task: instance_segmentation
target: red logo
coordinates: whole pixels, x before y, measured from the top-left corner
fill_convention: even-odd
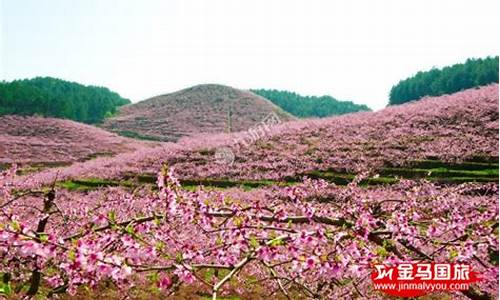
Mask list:
[[[379,290],[389,295],[404,297],[416,297],[438,291],[454,291],[467,290],[471,284],[480,280],[477,273],[473,271],[471,266],[467,264],[435,263],[402,263],[394,266],[390,266],[379,264],[374,265],[374,270],[371,275],[375,290]]]

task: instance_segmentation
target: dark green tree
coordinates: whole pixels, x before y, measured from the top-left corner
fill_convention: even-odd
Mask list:
[[[10,114],[23,115],[38,115],[69,119],[81,122],[93,124],[101,122],[107,116],[115,114],[117,107],[130,103],[130,100],[123,98],[118,94],[103,87],[91,86],[87,86],[77,83],[49,77],[37,77],[32,79],[16,80],[9,82],[0,82],[0,115]]]
[[[487,57],[483,59],[467,59],[465,63],[461,63],[439,69],[434,68],[428,71],[423,72],[419,72],[413,76],[403,80],[391,88],[389,105],[395,105],[419,99],[425,96],[436,96],[454,93],[466,89],[499,82],[499,56],[494,57]]]
[[[365,105],[359,105],[349,101],[340,101],[330,96],[303,96],[294,92],[286,91],[261,89],[251,90],[251,91],[269,100],[287,112],[293,115],[301,118],[314,117],[325,117],[361,111],[369,111],[370,109]]]

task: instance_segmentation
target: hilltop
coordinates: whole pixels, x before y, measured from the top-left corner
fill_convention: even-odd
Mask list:
[[[274,113],[283,121],[294,119],[268,100],[249,92],[222,85],[210,84],[204,84],[195,86],[172,93],[151,98],[138,103],[122,107],[117,116],[106,120],[101,127],[126,136],[144,139],[167,141],[175,141],[182,137],[203,133],[214,133],[235,132],[245,130],[257,125],[262,121]]]
[[[328,119],[288,122],[272,128],[259,138],[239,144],[245,132],[187,137],[176,143],[163,143],[159,146],[73,164],[68,167],[43,171],[29,176],[13,177],[11,172],[0,173],[0,195],[6,195],[0,221],[9,226],[2,232],[9,255],[21,256],[29,263],[4,264],[27,275],[11,284],[20,286],[33,270],[31,262],[43,262],[44,275],[56,269],[56,279],[61,283],[65,275],[72,273],[74,292],[85,297],[89,292],[79,292],[82,274],[96,281],[130,279],[138,296],[150,292],[158,283],[153,277],[171,276],[183,284],[176,292],[182,299],[194,294],[206,295],[213,282],[224,283],[214,274],[213,281],[197,280],[213,270],[230,270],[238,290],[228,282],[227,295],[257,295],[269,298],[268,290],[280,289],[248,283],[248,278],[257,278],[271,269],[282,278],[300,276],[305,291],[322,289],[322,284],[337,278],[362,281],[374,271],[368,266],[375,260],[388,259],[442,261],[454,257],[486,275],[483,280],[462,293],[473,299],[494,298],[498,295],[497,237],[496,226],[498,218],[498,84],[388,108],[375,113],[363,112]],[[345,289],[336,288],[310,298],[341,298],[346,296]],[[36,223],[44,225],[44,235],[31,236],[44,242],[35,243],[21,235],[40,232]],[[114,285],[95,292],[101,299],[116,294]],[[370,287],[360,286],[369,298],[384,298]],[[163,294],[157,296],[171,294],[171,278],[164,277]],[[234,159],[220,160],[220,149],[233,154]],[[290,298],[303,298],[301,292],[292,286]],[[33,189],[54,182],[53,189]],[[173,269],[180,263],[187,268],[180,273]],[[152,281],[139,280],[145,272]],[[46,190],[45,198],[38,193]],[[123,274],[114,278],[108,274]]]
[[[0,164],[10,163],[47,164],[52,165],[65,164],[77,161],[82,161],[99,156],[107,156],[135,150],[150,143],[128,139],[95,127],[73,121],[53,118],[29,117],[7,115],[9,116],[0,116]]]

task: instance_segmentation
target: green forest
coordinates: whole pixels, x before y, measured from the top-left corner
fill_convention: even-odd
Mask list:
[[[16,80],[10,82],[0,81],[0,115],[10,114],[23,115],[38,115],[69,119],[90,124],[99,123],[106,117],[115,113],[117,107],[130,103],[130,100],[123,98],[118,94],[103,87],[91,86],[87,86],[77,83],[49,77],[37,77],[32,79]]]
[[[489,84],[494,82],[499,83],[499,56],[494,57],[487,57],[483,59],[469,59],[464,63],[460,63],[445,67],[441,69],[434,68],[428,71],[420,72],[409,78],[402,80],[391,89],[389,105],[395,105],[419,99],[425,96],[437,96],[445,94],[449,94],[466,89]]]
[[[366,105],[359,105],[349,101],[340,101],[330,96],[303,96],[293,92],[287,91],[260,89],[251,90],[251,91],[269,100],[287,112],[293,115],[301,118],[314,117],[325,117],[361,111],[371,111]]]

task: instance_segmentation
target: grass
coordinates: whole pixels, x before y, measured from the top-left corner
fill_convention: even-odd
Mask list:
[[[123,130],[125,131],[121,131],[115,132],[121,136],[135,139],[153,141],[162,141],[162,139],[157,137],[153,136],[142,135],[135,132],[129,131],[127,131]]]
[[[69,166],[73,163],[70,161],[48,161],[46,162],[36,162],[22,163],[18,164],[18,168],[16,174],[21,176],[42,171],[47,169],[61,167]],[[116,153],[110,152],[97,152],[84,157],[77,160],[79,162],[83,162],[101,157],[111,157]],[[0,163],[0,171],[8,169],[12,167],[12,163]]]
[[[410,179],[426,179],[437,183],[448,184],[458,184],[468,182],[498,182],[499,176],[498,162],[494,161],[486,162],[466,162],[454,165],[435,160],[425,160],[412,163],[410,167],[386,167],[381,170],[378,177],[370,177],[360,182],[361,186],[396,184],[401,178]],[[194,191],[200,186],[210,190],[222,190],[236,187],[246,190],[270,186],[290,186],[302,182],[302,177],[307,176],[314,179],[322,179],[340,185],[346,185],[355,178],[355,174],[343,172],[315,170],[292,177],[288,177],[281,180],[272,180],[266,179],[258,180],[216,178],[191,178],[179,180],[184,190]],[[74,191],[86,191],[109,186],[135,187],[144,184],[154,185],[157,179],[155,174],[129,174],[121,180],[110,180],[95,178],[62,181],[58,183],[59,187]]]
[[[450,169],[443,167],[436,168],[426,168],[428,169],[420,168],[387,168],[383,169],[380,173],[385,175],[386,174],[394,176],[394,175],[401,176],[407,178],[419,178],[423,177],[440,178],[471,177],[485,177],[483,178],[491,177],[498,178],[499,175],[498,168],[493,168],[474,170],[470,170]]]
[[[276,185],[281,186],[285,186],[293,184],[293,182],[289,182],[272,180],[247,180],[243,179],[239,180],[226,179],[194,178],[187,179],[181,179],[179,180],[183,188],[190,189],[195,189],[199,186],[203,186],[210,187],[217,189],[223,189],[235,187],[239,187],[245,190],[267,186],[271,186]],[[139,183],[148,183],[152,184],[156,183],[157,178],[156,175],[150,174],[141,174],[136,177]]]
[[[103,187],[121,186],[128,187],[132,187],[136,185],[132,182],[127,180],[119,180],[121,181],[114,180],[110,180],[95,178],[85,178],[87,179],[70,180],[62,181],[57,183],[57,186],[67,189],[71,191],[85,191],[92,190]]]
[[[196,190],[200,185],[215,190],[223,190],[228,188],[237,187],[247,190],[268,186],[287,186],[293,184],[291,183],[268,180],[241,180],[209,179],[189,179],[185,180],[179,180],[183,189],[192,191]],[[137,177],[138,181],[130,180],[110,180],[95,178],[90,178],[74,180],[69,180],[58,182],[56,186],[73,191],[85,191],[92,190],[103,187],[112,187],[116,186],[129,187],[135,187],[142,184],[154,184],[156,181],[156,177],[152,175],[141,175]]]
[[[327,181],[332,182],[338,185],[346,185],[350,183],[354,179],[356,175],[355,174],[336,172],[330,171],[326,171],[314,170],[316,171],[307,172],[299,177],[306,176],[315,179],[323,179]],[[398,178],[390,176],[380,176],[378,177],[372,177],[365,179],[360,182],[361,185],[371,185],[390,184],[394,184],[400,181]],[[295,179],[289,178],[289,180],[293,180],[300,181],[300,179]]]
[[[217,296],[217,299],[226,300],[239,300],[242,299],[236,296],[233,296],[225,297]],[[201,300],[202,299],[207,300],[211,300],[212,298],[212,296],[210,295],[205,295],[207,296],[202,296]]]
[[[31,173],[37,172],[50,168],[60,167],[67,166],[71,164],[70,162],[58,161],[53,161],[51,162],[39,162],[23,164],[23,163],[18,164],[18,168],[16,174],[19,175],[25,175]],[[13,164],[9,163],[0,163],[0,171],[3,171],[8,169],[12,167]]]

